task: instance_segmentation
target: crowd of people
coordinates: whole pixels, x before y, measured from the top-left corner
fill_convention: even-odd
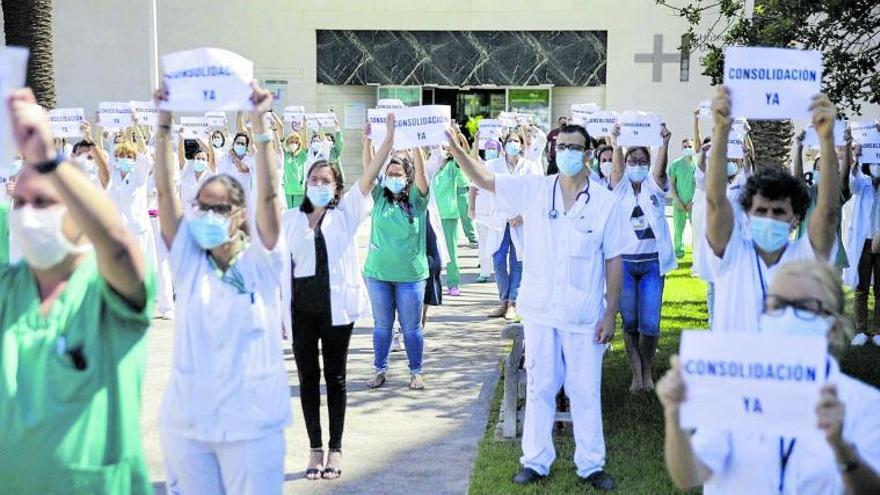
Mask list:
[[[706,493],[880,493],[880,391],[844,374],[831,356],[815,413],[824,441],[683,429],[678,415],[687,391],[678,359],[654,386],[665,277],[685,254],[683,232],[689,220],[693,230],[694,275],[708,281],[707,303],[712,331],[823,335],[836,356],[848,345],[880,344],[880,304],[869,331],[866,299],[880,272],[880,164],[863,164],[849,134],[843,147],[834,146],[835,106],[823,95],[816,96],[811,110],[820,145],[810,171],[803,171],[803,135],[794,140],[792,170],[764,165],[746,136],[742,159],[727,159],[731,96],[720,86],[712,102],[712,134],[703,141],[696,113],[694,135],[681,140],[681,156],[669,159],[672,131],[661,125],[659,147],[619,145],[619,124],[606,136],[593,136],[564,116],[549,135],[534,125],[518,125],[478,146],[453,125],[446,130],[448,145],[394,152],[395,114],[388,114],[385,138],[374,143],[366,125],[360,178],[347,185],[341,163],[342,133],[312,132],[302,125],[291,128],[271,111],[272,95],[254,83],[249,114],[239,113],[236,132],[217,127],[194,141],[174,132],[173,114],[159,110],[157,124],[93,133],[87,121],[76,144],[52,138],[47,115],[27,89],[13,93],[8,103],[12,132],[20,157],[7,179],[0,245],[0,484],[11,493],[151,493],[139,430],[146,333],[153,317],[175,319],[172,370],[158,421],[169,493],[280,494],[284,480],[285,430],[293,416],[282,352],[285,338],[292,343],[310,452],[304,476],[310,480],[340,478],[346,409],[347,360],[354,323],[372,315],[373,373],[366,386],[382,388],[390,371],[389,355],[402,339],[412,390],[425,390],[424,349],[428,307],[463,293],[458,251],[460,230],[479,250],[479,283],[496,279],[499,305],[487,317],[523,322],[528,381],[518,485],[546,478],[556,457],[552,433],[560,388],[569,397],[578,477],[596,490],[614,489],[617,481],[606,471],[601,398],[603,359],[620,314],[634,393],[656,389],[665,413],[665,461],[673,482],[683,488],[703,485]],[[848,335],[841,272],[855,291],[855,337]],[[365,260],[359,259],[355,236],[369,218],[369,245]],[[330,426],[326,446],[320,419],[322,373]],[[159,107],[170,95],[163,85],[153,95]],[[672,230],[665,213],[672,200]]]

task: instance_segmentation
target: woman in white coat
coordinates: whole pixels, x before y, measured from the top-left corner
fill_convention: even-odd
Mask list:
[[[662,144],[659,149],[651,174],[650,149],[645,147],[629,147],[625,152],[616,142],[621,128],[616,123],[611,132],[611,142],[614,149],[613,160],[614,166],[610,179],[610,184],[619,204],[629,216],[629,225],[621,225],[616,228],[632,228],[638,240],[622,255],[623,265],[623,285],[620,303],[620,312],[623,322],[624,340],[633,375],[630,391],[652,390],[654,386],[652,371],[660,334],[660,321],[665,275],[677,267],[676,259],[665,213],[666,195],[669,190],[667,149],[671,134],[664,124],[661,130]]]
[[[480,273],[477,279],[477,283],[484,283],[489,281],[493,273],[493,252],[492,247],[498,244],[497,240],[502,230],[502,226],[496,224],[493,214],[494,208],[494,195],[471,184],[469,192],[468,202],[469,208],[468,215],[475,224],[478,241],[478,254]],[[484,157],[480,162],[483,166],[487,166],[487,162],[498,159],[501,155],[502,149],[500,141],[496,139],[487,139],[484,148]],[[471,156],[477,158],[478,146],[474,146]]]
[[[394,134],[394,114],[388,116],[388,134],[358,182],[343,195],[343,179],[338,164],[323,159],[314,162],[307,171],[305,196],[299,208],[287,210],[282,221],[287,248],[282,289],[285,327],[291,330],[300,388],[300,400],[310,444],[311,454],[305,473],[307,479],[337,479],[341,474],[342,438],[346,408],[346,366],[349,343],[355,321],[369,313],[369,302],[360,269],[355,238],[359,227],[369,215],[373,205],[372,190],[379,172],[390,152]],[[327,401],[330,433],[326,460],[323,448],[320,414],[320,384],[321,368],[319,357],[323,359],[323,369],[327,390]]]
[[[257,149],[255,215],[248,215],[242,185],[227,175],[216,176],[203,183],[197,195],[197,209],[186,213],[172,184],[171,113],[159,111],[156,175],[162,236],[168,248],[176,292],[177,311],[172,371],[160,414],[159,426],[171,493],[281,494],[284,479],[285,429],[291,422],[290,396],[281,348],[281,326],[280,287],[285,255],[276,172],[270,145],[273,135],[265,130],[262,115],[271,107],[271,94],[255,85],[251,99],[255,107],[252,115]],[[168,96],[163,87],[156,92],[157,104]],[[249,218],[255,218],[255,229],[248,227]]]

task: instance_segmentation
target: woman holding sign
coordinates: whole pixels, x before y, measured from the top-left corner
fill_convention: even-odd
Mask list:
[[[283,146],[283,184],[287,208],[295,208],[300,206],[303,201],[305,188],[304,187],[305,183],[304,176],[306,161],[308,157],[308,151],[301,145],[305,140],[305,127],[302,127],[299,132],[292,132],[285,138]]]
[[[317,161],[308,169],[305,196],[299,208],[288,210],[283,217],[283,228],[288,250],[282,287],[284,313],[285,327],[291,330],[300,386],[300,398],[311,450],[311,457],[305,472],[306,479],[337,479],[341,474],[341,445],[346,406],[346,366],[349,343],[355,321],[369,312],[367,297],[359,267],[355,238],[358,228],[368,216],[373,206],[372,190],[379,172],[390,152],[394,134],[394,114],[388,114],[386,138],[357,183],[348,193],[343,194],[342,174],[337,164],[327,161]],[[321,369],[319,355],[323,357],[330,428],[328,451],[325,464],[320,417],[320,385]]]
[[[880,414],[880,391],[842,372],[835,358],[829,356],[822,389],[815,406],[816,423],[824,436],[808,435],[796,438],[741,433],[701,430],[692,435],[681,427],[678,408],[688,399],[678,356],[672,356],[672,367],[658,383],[657,392],[664,409],[665,425],[665,458],[668,471],[674,483],[682,489],[704,485],[704,494],[759,494],[864,495],[880,493]],[[812,261],[796,261],[780,267],[768,289],[759,325],[762,333],[827,336],[831,353],[839,355],[846,347],[848,322],[845,316],[845,296],[840,278],[827,263]]]
[[[253,195],[253,171],[255,167],[255,163],[254,154],[251,150],[251,139],[248,133],[240,130],[233,138],[233,144],[230,150],[222,156],[217,164],[217,173],[228,175],[233,178],[244,188],[245,201],[250,211],[254,211],[255,206]]]
[[[369,388],[378,388],[385,384],[392,338],[392,328],[396,315],[401,325],[411,376],[409,387],[417,390],[424,389],[422,370],[423,337],[421,323],[425,287],[429,272],[426,250],[425,222],[428,203],[429,186],[420,149],[416,150],[417,160],[411,160],[405,153],[392,156],[385,170],[384,180],[372,189],[374,203],[369,252],[363,272],[370,297],[375,325],[373,337],[375,375],[368,383]]]
[[[210,178],[199,189],[194,210],[186,212],[172,185],[171,112],[160,111],[157,137],[156,180],[162,237],[168,249],[176,293],[176,312],[173,369],[158,420],[171,493],[281,494],[284,477],[284,429],[291,421],[289,391],[281,348],[282,315],[279,290],[284,263],[284,245],[280,230],[280,207],[277,203],[277,175],[271,144],[273,135],[266,131],[262,117],[271,104],[272,95],[254,84],[252,92],[254,137],[257,149],[255,215],[249,215],[242,185],[226,174]],[[163,87],[156,92],[157,103],[170,97]],[[253,218],[256,226],[248,227]]]
[[[630,226],[634,231],[638,241],[623,253],[623,286],[620,303],[620,312],[623,322],[624,340],[633,375],[630,392],[654,389],[653,374],[653,364],[659,340],[661,308],[665,274],[677,267],[676,260],[665,212],[665,200],[669,187],[667,172],[667,149],[671,134],[663,123],[661,130],[662,143],[652,170],[649,147],[631,146],[624,152],[617,142],[621,126],[615,123],[610,136],[612,145],[614,167],[610,179],[610,184],[618,202],[629,215]]]

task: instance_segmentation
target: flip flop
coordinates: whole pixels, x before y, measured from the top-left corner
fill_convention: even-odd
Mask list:
[[[374,378],[367,383],[367,386],[372,389],[376,389],[380,387],[384,384],[386,380],[385,373],[377,373]]]

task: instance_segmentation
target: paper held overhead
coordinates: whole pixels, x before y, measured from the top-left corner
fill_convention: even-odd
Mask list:
[[[226,50],[214,48],[199,48],[199,49],[177,52],[162,56],[163,77],[168,93],[168,99],[160,104],[161,110],[178,111],[220,111],[253,110],[253,105],[251,101],[253,74],[253,63],[241,56]]]

